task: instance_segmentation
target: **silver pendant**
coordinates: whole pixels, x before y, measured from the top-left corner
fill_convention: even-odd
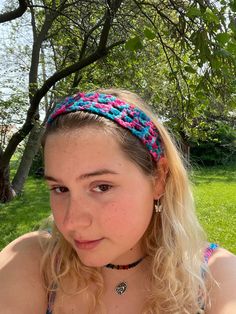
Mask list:
[[[127,289],[127,283],[125,282],[120,282],[120,283],[116,285],[115,289],[117,294],[122,295]]]

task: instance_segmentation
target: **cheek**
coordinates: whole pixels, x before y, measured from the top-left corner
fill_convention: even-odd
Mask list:
[[[103,211],[102,209],[103,214],[101,217],[102,220],[101,223],[103,225],[108,229],[112,229],[114,226],[119,225],[120,225],[122,221],[122,217],[124,217],[125,213],[123,209],[121,208],[120,204],[114,203],[104,206]]]
[[[136,203],[129,201],[130,202],[115,203],[110,206],[109,209],[105,209],[104,212],[102,224],[107,231],[115,236],[119,238],[126,239],[129,237],[134,237],[134,238],[142,236],[146,230],[150,222],[152,215],[153,211],[152,207],[152,203],[148,204],[144,204]]]
[[[64,210],[63,210],[65,206],[63,202],[61,201],[63,200],[59,201],[53,196],[50,196],[50,205],[52,212],[53,218],[54,216],[54,221],[59,230],[61,230],[61,227],[63,223],[64,217]]]

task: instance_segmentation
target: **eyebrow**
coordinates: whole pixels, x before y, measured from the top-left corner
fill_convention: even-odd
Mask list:
[[[83,174],[79,176],[76,180],[82,180],[90,178],[90,177],[99,176],[106,174],[113,174],[117,175],[118,173],[109,169],[101,169],[88,173]],[[54,182],[60,181],[60,180],[56,178],[49,175],[45,174],[44,177],[45,180],[52,181],[56,181]]]

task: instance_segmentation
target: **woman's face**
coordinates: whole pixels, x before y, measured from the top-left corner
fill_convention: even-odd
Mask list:
[[[155,192],[154,180],[147,176],[131,161],[125,156],[117,142],[112,135],[106,134],[97,128],[84,128],[79,131],[70,131],[66,133],[59,132],[48,136],[45,146],[45,176],[50,189],[50,202],[56,226],[66,239],[74,248],[83,264],[90,266],[102,266],[108,263],[125,264],[133,262],[145,254],[141,248],[141,239],[149,224],[153,213],[153,201],[157,196]]]

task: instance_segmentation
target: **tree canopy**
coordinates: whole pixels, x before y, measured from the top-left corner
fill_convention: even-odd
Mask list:
[[[8,174],[9,162],[18,145],[39,123],[43,104],[47,115],[55,101],[66,95],[78,90],[110,85],[129,88],[138,92],[148,100],[159,113],[164,121],[169,124],[182,141],[202,138],[202,134],[211,134],[205,130],[215,120],[231,122],[230,113],[235,110],[235,77],[236,43],[235,1],[216,1],[200,0],[196,1],[172,0],[161,1],[153,0],[138,1],[107,0],[101,1],[76,0],[33,0],[19,1],[16,8],[13,1],[8,1],[0,14],[1,28],[8,24],[11,29],[8,45],[1,53],[9,57],[18,51],[21,67],[16,68],[24,78],[28,77],[28,85],[22,93],[27,106],[21,128],[13,134],[4,148],[0,146],[0,197],[2,201],[10,199],[11,186]],[[22,31],[27,38],[20,47],[10,36],[17,38]],[[12,79],[7,88],[14,90],[18,83]],[[0,88],[5,88],[0,80]],[[6,67],[5,76],[9,74]],[[16,100],[12,98],[12,106]]]

